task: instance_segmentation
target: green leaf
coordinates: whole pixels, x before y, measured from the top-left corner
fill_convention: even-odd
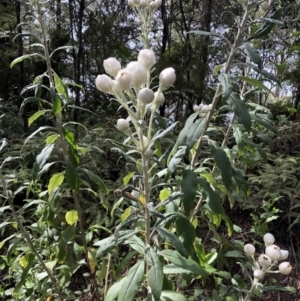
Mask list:
[[[198,35],[209,36],[213,36],[218,37],[227,41],[227,39],[222,35],[215,32],[204,31],[200,30],[193,30],[195,31],[191,31],[187,32],[187,34],[192,33]]]
[[[36,56],[41,56],[41,55],[37,53],[32,53],[34,54],[27,54],[17,58],[11,62],[10,67],[11,68],[18,63],[19,63],[31,57]]]
[[[262,26],[247,39],[247,41],[249,41],[253,39],[259,39],[266,36],[272,31],[275,26],[275,24],[273,23],[266,23]],[[281,18],[282,12],[282,8],[277,9],[271,17],[270,15],[270,19],[274,19],[277,20]]]
[[[225,73],[221,73],[218,77],[219,80],[222,87],[222,97],[225,102],[229,97],[231,94],[233,89],[233,85],[231,76]]]
[[[175,171],[177,165],[180,163],[184,156],[186,152],[186,149],[187,148],[183,147],[177,151],[171,159],[168,165],[168,169],[171,173]]]
[[[252,114],[250,114],[252,120],[253,120],[260,124],[270,131],[277,135],[278,133],[277,127],[276,129],[271,123],[270,123],[268,119],[260,117],[260,116]]]
[[[171,291],[162,291],[161,296],[161,301],[188,301],[188,299],[182,294],[177,292]]]
[[[159,227],[155,227],[156,230],[164,240],[168,242],[182,254],[183,256],[188,257],[188,254],[182,243],[177,236],[168,230],[164,228]]]
[[[188,131],[186,140],[187,150],[185,151],[189,151],[194,145],[198,139],[199,139],[203,132],[204,131],[207,120],[206,118],[199,118],[201,119],[197,119],[190,127]]]
[[[192,272],[194,274],[198,276],[207,277],[208,273],[196,262],[194,260],[185,258],[178,253],[177,251],[171,250],[165,250],[158,253],[158,254],[162,256],[167,260],[174,264],[178,267]]]
[[[232,183],[232,167],[229,159],[225,151],[217,145],[217,144],[210,140],[209,143],[209,148],[210,146],[212,156],[213,156],[217,166],[221,173],[222,178],[224,184],[228,191],[230,190]]]
[[[77,223],[78,219],[78,212],[75,210],[70,210],[72,211],[68,211],[65,216],[66,221],[69,225],[73,225],[73,224]]]
[[[128,185],[128,184],[133,177],[135,173],[136,172],[132,172],[128,174],[123,178],[123,183],[125,186]]]
[[[69,98],[68,97],[67,90],[64,83],[58,75],[54,72],[53,74],[54,76],[55,88],[57,92],[58,93],[64,96],[65,99]]]
[[[104,190],[105,194],[107,194],[109,193],[109,189],[108,188],[104,183],[102,179],[96,175],[91,171],[83,168],[84,169],[80,169],[89,177],[89,179],[99,186],[102,190],[103,192]]]
[[[213,290],[213,300],[216,301],[222,301],[222,300],[217,291],[215,290]]]
[[[77,171],[74,166],[71,162],[68,162],[67,167],[65,174],[65,177],[70,188],[74,191],[78,191],[80,187],[80,180]]]
[[[244,149],[244,143],[245,145],[243,138],[243,134],[239,127],[237,126],[233,126],[233,135],[235,139],[236,143],[238,147],[239,155],[243,154],[242,153],[243,147]]]
[[[121,280],[115,283],[109,288],[105,297],[104,301],[113,301],[118,297],[119,293],[120,290],[122,286],[124,281],[125,281],[125,278],[122,278]]]
[[[190,212],[194,205],[196,195],[198,186],[197,177],[197,176],[193,170],[185,170],[182,172],[181,189],[184,195],[183,196],[183,203],[184,209],[186,214],[189,215]]]
[[[261,146],[255,143],[250,139],[246,138],[244,138],[245,143],[255,148],[263,159],[263,160],[267,162],[267,155],[266,153]]]
[[[244,126],[249,133],[251,130],[251,117],[244,102],[240,99],[239,95],[235,92],[232,92],[228,99],[228,102],[231,108],[236,115]]]
[[[51,134],[53,135],[49,135],[46,139],[46,143],[47,145],[52,144],[56,141],[59,136],[58,134]]]
[[[244,44],[239,47],[239,48],[244,49],[244,50],[247,55],[251,60],[253,62],[258,65],[259,68],[263,67],[262,66],[262,61],[260,57],[259,52],[248,43],[244,43]]]
[[[41,116],[45,114],[45,113],[51,111],[49,110],[40,110],[42,111],[38,111],[31,116],[28,120],[28,126],[29,126],[36,120]]]
[[[143,280],[144,274],[144,270],[145,266],[144,261],[139,261],[132,267],[131,267],[121,287],[118,297],[118,301],[132,301],[134,298],[140,287]]]
[[[150,268],[147,273],[148,281],[149,285],[151,289],[152,295],[155,301],[159,301],[163,285],[164,274],[163,271],[163,267],[155,251],[149,246],[145,251],[146,256],[148,263],[149,261]]]
[[[243,253],[237,250],[231,250],[233,251],[229,251],[224,254],[224,256],[228,257],[243,258],[245,257]]]
[[[36,160],[33,166],[32,175],[33,181],[37,180],[38,179],[38,175],[45,163],[47,159],[48,159],[52,152],[54,147],[54,144],[50,144],[52,145],[46,145],[48,146],[44,147],[40,154],[36,157]]]
[[[196,235],[194,226],[191,223],[188,218],[185,218],[179,215],[176,219],[176,232],[178,235],[189,255],[192,256],[194,252],[194,247],[193,247]]]
[[[246,196],[248,195],[250,191],[249,192],[249,187],[248,183],[245,179],[242,173],[238,170],[234,168],[232,168],[232,174],[239,189],[243,191]]]
[[[221,200],[219,194],[211,188],[210,184],[205,180],[203,179],[198,179],[199,184],[204,191],[206,192],[208,199],[208,205],[212,212],[216,214],[224,214],[224,209],[221,204]]]
[[[75,233],[75,224],[72,225],[65,230],[64,230],[60,238],[59,242],[57,246],[56,253],[56,258],[61,265],[65,260],[67,256],[68,250],[68,243],[72,240],[73,240]]]
[[[50,179],[48,186],[48,192],[50,196],[51,191],[58,187],[63,183],[64,179],[64,174],[63,172],[61,173],[57,173],[53,175]]]
[[[252,78],[247,77],[243,76],[237,76],[237,78],[250,84],[253,86],[269,92],[272,94],[273,94],[271,90],[262,83],[259,81]]]

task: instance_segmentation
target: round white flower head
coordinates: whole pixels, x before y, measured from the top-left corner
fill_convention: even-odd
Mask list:
[[[129,124],[128,121],[122,118],[121,118],[117,120],[117,126],[118,130],[122,131],[123,132],[127,132],[129,128]]]
[[[119,71],[116,77],[116,81],[119,85],[122,90],[129,90],[132,84],[132,77],[131,73],[130,73],[125,69]]]
[[[131,74],[132,78],[132,85],[135,87],[139,87],[147,82],[147,71],[145,67],[140,63],[137,61],[133,61],[135,62],[131,62],[126,66],[126,70]]]
[[[262,280],[264,278],[265,274],[265,272],[261,270],[258,269],[254,271],[253,274],[254,278],[259,279],[257,280]]]
[[[138,94],[137,98],[139,102],[145,105],[148,104],[150,104],[153,100],[155,96],[154,97],[154,93],[151,89],[147,88],[142,88],[138,93]]]
[[[122,94],[122,90],[120,86],[116,80],[112,80],[113,84],[112,90],[112,94],[116,94],[120,96]]]
[[[270,9],[270,5],[269,1],[264,1],[264,2],[260,4],[262,5],[260,5],[262,10],[265,12],[266,12]]]
[[[137,21],[137,25],[140,26],[144,23],[142,19],[138,19]]]
[[[157,97],[158,91],[157,91],[154,93],[155,97],[155,103],[159,106],[163,105],[165,101],[165,97],[164,97],[163,93],[160,93]]]
[[[134,0],[128,0],[128,5],[133,8],[136,6],[134,2]]]
[[[121,65],[119,61],[115,58],[111,57],[103,61],[103,65],[106,73],[112,76],[112,77],[116,77],[118,73],[121,69]]]
[[[291,273],[292,269],[292,268],[289,262],[283,262],[279,264],[279,272],[284,275],[289,275]]]
[[[267,247],[273,244],[274,244],[275,240],[275,237],[270,233],[266,233],[263,237],[264,243],[265,241],[265,246]]]
[[[209,112],[212,108],[212,104],[208,104],[210,105],[202,105],[201,110],[201,111],[205,113]]]
[[[148,0],[141,0],[140,3],[140,7],[143,8],[147,7],[149,3],[148,4]]]
[[[251,244],[246,244],[244,247],[244,252],[249,256],[253,256],[255,253],[255,247]]]
[[[142,65],[148,69],[151,69],[154,65],[156,62],[155,55],[153,51],[154,50],[148,49],[143,49],[139,52],[138,57],[138,62],[142,64]]]
[[[100,91],[106,93],[111,93],[113,87],[113,83],[112,79],[108,76],[103,74],[104,75],[98,75],[95,81],[96,88]]]
[[[258,263],[263,267],[261,268],[268,268],[272,263],[272,261],[270,257],[264,254],[261,254],[258,259]]]
[[[280,256],[279,261],[286,260],[287,259],[289,255],[289,251],[287,250],[280,250]]]
[[[168,68],[167,68],[162,71],[159,76],[159,84],[162,91],[167,89],[169,87],[174,84],[176,80],[176,76],[175,71],[172,67]]]
[[[266,247],[265,252],[265,254],[269,256],[270,257],[272,261],[278,261],[281,255],[280,248],[278,246],[274,245],[269,245],[271,246]]]

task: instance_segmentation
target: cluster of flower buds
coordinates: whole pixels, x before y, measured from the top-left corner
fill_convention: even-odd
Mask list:
[[[260,6],[263,12],[266,12],[270,10],[270,7],[271,5],[269,1],[265,1],[261,3]]]
[[[263,238],[265,245],[265,253],[260,255],[256,261],[254,256],[255,254],[255,247],[251,244],[246,244],[244,247],[244,252],[253,259],[253,274],[254,278],[258,280],[262,280],[266,273],[280,273],[286,275],[290,274],[292,270],[290,263],[285,261],[278,264],[279,262],[287,259],[289,254],[288,250],[281,250],[278,246],[274,244],[275,240],[274,236],[270,233],[266,233]],[[278,265],[277,271],[271,270]]]
[[[162,4],[162,0],[153,0],[155,1],[149,0],[128,0],[128,5],[133,8],[149,8],[154,11],[155,10],[157,10]]]
[[[206,117],[209,112],[212,108],[212,104],[206,105],[201,103],[200,105],[195,105],[194,104],[193,109],[195,112],[199,112],[200,117]]]

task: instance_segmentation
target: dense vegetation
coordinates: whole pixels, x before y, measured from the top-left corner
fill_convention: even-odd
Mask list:
[[[210,0],[177,1],[173,0],[78,0],[18,1],[0,0],[0,188],[0,300],[91,300],[120,301],[143,300],[149,301],[226,300],[300,300],[299,288],[300,174],[300,126],[299,117],[300,83],[299,30],[298,1]]]

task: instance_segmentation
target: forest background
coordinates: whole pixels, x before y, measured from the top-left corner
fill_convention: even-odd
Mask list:
[[[153,12],[149,37],[157,61],[152,71],[154,86],[159,86],[159,73],[168,66],[176,70],[176,83],[164,93],[165,101],[158,108],[154,125],[158,135],[165,130],[167,137],[152,144],[155,150],[153,176],[158,178],[150,204],[145,205],[142,196],[145,183],[137,184],[141,175],[138,158],[124,146],[129,143],[124,137],[124,131],[116,126],[118,119],[127,119],[127,110],[112,99],[112,95],[99,92],[95,86],[96,75],[105,73],[103,61],[111,56],[117,58],[123,66],[135,60],[143,46],[136,14],[126,1],[50,0],[42,4],[44,32],[35,16],[34,2],[0,0],[0,121],[1,145],[0,264],[0,297],[7,300],[104,300],[113,284],[124,278],[118,301],[124,295],[126,276],[131,267],[139,268],[141,253],[132,237],[147,227],[140,224],[139,211],[151,212],[151,238],[152,265],[145,259],[145,275],[130,289],[136,301],[149,297],[149,286],[153,289],[149,272],[152,268],[161,269],[164,261],[169,263],[164,269],[163,288],[148,300],[234,300],[246,294],[251,278],[242,266],[247,260],[243,250],[243,245],[250,242],[262,249],[263,234],[271,231],[280,247],[289,251],[289,260],[294,270],[288,276],[273,274],[266,281],[266,288],[255,292],[255,300],[300,300],[300,241],[300,198],[299,194],[300,134],[299,110],[300,92],[300,27],[299,2],[294,0],[273,1],[267,10],[261,11],[261,1],[252,1],[251,14],[262,21],[249,23],[249,30],[242,39],[243,43],[228,77],[221,79],[230,50],[227,41],[234,41],[244,12],[243,1],[227,0],[162,0],[161,6]],[[212,112],[209,127],[200,129],[196,117],[199,104],[212,105],[219,80],[224,89],[222,97]],[[52,98],[49,82],[49,65],[38,56],[40,44],[50,51],[56,93],[60,99],[58,108],[45,109]],[[224,91],[237,92],[246,90],[242,95],[247,107],[241,106],[239,111],[227,101]],[[188,264],[181,265],[168,254],[172,245],[182,255],[197,263],[197,269],[188,270]],[[266,24],[271,25],[269,30],[257,38],[248,38]],[[65,153],[63,140],[56,143],[63,136],[69,148]],[[196,144],[201,139],[202,152],[198,153]],[[161,227],[156,225],[156,219],[166,220]],[[185,172],[188,166],[193,166],[194,173]],[[251,118],[250,131],[247,127],[248,113]],[[280,7],[280,16],[273,17]],[[255,66],[250,70],[249,64],[250,60]],[[169,217],[176,213],[175,221]],[[41,76],[48,70],[48,77]]]

